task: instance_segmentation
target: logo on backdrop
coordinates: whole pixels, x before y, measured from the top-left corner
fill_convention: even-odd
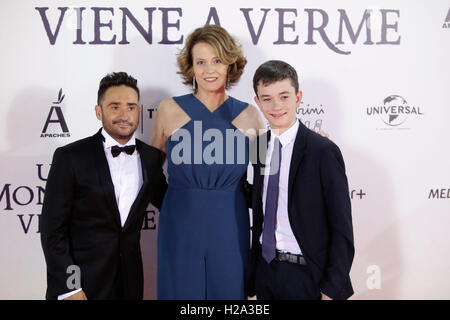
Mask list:
[[[448,11],[444,22],[442,28],[446,29],[450,28],[450,7]]]
[[[364,199],[362,198],[367,195],[362,189],[363,188],[359,188],[359,190],[357,189],[353,189],[349,191],[351,200],[355,199],[358,200],[358,199],[360,200]]]
[[[436,188],[434,189],[430,189],[429,196],[428,194],[428,199],[450,199],[450,188]]]
[[[40,218],[41,215],[36,212],[26,214],[22,211],[28,211],[30,206],[35,210],[36,205],[42,205],[45,192],[45,189],[42,185],[37,187],[36,183],[30,184],[24,184],[20,185],[11,183],[5,183],[0,191],[0,208],[6,212],[14,213],[20,210],[20,214],[16,214],[21,227],[24,233],[28,234],[30,230],[34,230],[39,234]],[[37,176],[41,184],[44,184],[46,180],[46,172],[48,175],[48,170],[49,166],[45,166],[43,170],[44,164],[36,164],[37,170]]]
[[[309,103],[305,105],[303,101],[302,101],[299,107],[296,112],[297,114],[297,118],[299,118],[305,126],[312,130],[317,131],[321,131],[323,123],[323,116],[325,112],[322,104],[315,106],[310,105]]]
[[[390,95],[383,100],[383,105],[368,107],[366,109],[367,115],[371,117],[378,117],[385,125],[382,129],[408,129],[405,124],[409,117],[418,117],[423,115],[423,114],[419,106],[413,106],[408,103],[406,99],[399,95]]]
[[[61,88],[58,94],[57,101],[53,102],[48,115],[41,134],[41,138],[53,138],[70,137],[70,135],[67,124],[64,117],[61,107],[63,101],[65,96]]]
[[[350,18],[346,9],[338,9],[332,12],[317,8],[306,8],[302,9],[292,8],[236,8],[233,14],[233,21],[239,20],[238,26],[242,26],[243,30],[251,39],[253,45],[257,46],[261,38],[270,33],[266,30],[271,28],[276,36],[270,39],[264,39],[275,45],[311,45],[324,44],[335,53],[347,55],[351,53],[352,46],[361,44],[365,46],[392,45],[400,45],[401,37],[399,30],[400,9],[387,9],[369,8],[355,12],[356,18]],[[189,8],[176,7],[166,8],[146,7],[131,11],[129,8],[123,7],[116,8],[112,7],[34,7],[42,22],[41,29],[47,36],[50,45],[55,45],[60,35],[64,33],[62,37],[71,39],[73,45],[129,45],[131,40],[129,34],[129,30],[136,30],[149,45],[153,44],[156,38],[158,44],[165,45],[175,45],[183,43],[185,35],[181,32],[183,19],[187,17],[196,21],[200,24],[213,24],[220,25],[221,14],[216,7],[210,7],[208,14],[202,19],[195,11],[189,12],[182,12]],[[139,21],[137,16],[147,16]],[[277,21],[276,23],[267,23],[268,20]],[[69,28],[60,28],[63,23]],[[300,39],[307,40],[302,43]],[[158,29],[158,34],[153,31]]]
[[[36,185],[36,183],[20,183],[16,184],[9,182],[0,187],[0,209],[5,213],[15,214],[17,217],[17,222],[20,226],[24,234],[31,234],[40,233],[41,207],[43,203],[45,192],[45,186],[50,168],[50,165],[46,164],[35,164],[36,174],[40,185]],[[155,222],[156,211],[149,207],[146,211],[142,228],[142,230],[156,230],[156,220]]]
[[[144,134],[144,126],[146,125],[147,121],[153,121],[153,119],[156,113],[157,109],[157,105],[155,106],[153,106],[147,107],[142,104],[141,103],[141,107],[142,113],[141,111],[141,116],[139,124],[139,132],[142,134]]]

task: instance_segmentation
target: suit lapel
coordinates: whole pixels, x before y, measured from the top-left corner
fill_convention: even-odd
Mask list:
[[[264,176],[265,168],[266,166],[271,164],[265,163],[266,162],[268,147],[271,135],[271,131],[269,130],[259,138],[263,140],[258,143],[258,147],[263,149],[258,153],[259,160],[261,161],[258,161],[259,166],[258,167],[259,172],[258,175],[260,179],[259,184],[258,182],[259,192],[258,190],[262,200],[264,187],[264,182],[265,174]]]
[[[115,196],[114,185],[113,185],[109,167],[104,150],[101,129],[93,136],[95,145],[94,148],[94,153],[95,161],[97,168],[100,180],[103,190],[106,202],[110,209],[111,214],[114,221],[120,228],[121,226],[120,215],[117,204]]]
[[[295,180],[296,174],[305,154],[306,144],[306,135],[307,133],[306,128],[299,119],[299,126],[294,144],[290,165],[289,175],[288,190],[288,204],[291,204],[291,199],[293,184]]]
[[[296,174],[305,154],[306,142],[306,137],[307,131],[305,126],[304,126],[299,119],[299,128],[295,140],[291,159],[289,175],[288,190],[288,203],[290,203],[292,189]],[[265,148],[262,153],[259,153],[258,156],[262,156],[260,155],[263,154],[264,158],[259,158],[258,165],[255,170],[264,170],[265,165],[261,163],[261,159],[265,161],[265,156],[267,153],[268,143],[270,140],[271,133],[270,129],[267,133],[266,144],[262,145],[262,142],[258,144],[258,147]],[[257,176],[254,172],[255,177],[258,177],[259,181],[255,181],[258,188],[256,191],[260,193],[262,198],[264,178],[264,174],[259,172]]]
[[[262,230],[263,222],[263,200],[262,202],[263,195],[264,171],[268,145],[268,142],[270,138],[270,130],[265,133],[257,137],[255,141],[256,145],[254,149],[256,153],[256,159],[254,167],[253,178],[253,196],[252,194],[253,218],[254,216],[252,231],[254,234],[254,238],[256,244],[260,241],[255,239],[259,239]]]
[[[147,171],[148,165],[152,162],[148,155],[143,148],[143,144],[140,140],[136,139],[136,148],[139,153],[141,165],[141,169],[143,182],[141,187],[135,200],[130,208],[130,212],[129,213],[126,221],[124,225],[124,229],[127,228],[137,213],[136,209],[139,205],[143,199],[147,184],[150,180],[152,174]],[[148,177],[150,173],[150,178]]]

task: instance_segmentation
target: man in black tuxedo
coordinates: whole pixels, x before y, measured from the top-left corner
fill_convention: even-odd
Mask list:
[[[166,180],[162,170],[162,156],[160,151],[136,139],[134,134],[137,127],[141,110],[139,103],[139,90],[135,79],[123,72],[108,74],[101,80],[98,92],[98,100],[95,109],[97,118],[102,121],[103,127],[94,135],[56,149],[47,181],[41,219],[41,240],[47,266],[47,299],[143,299],[143,270],[140,243],[140,234],[146,209],[149,202],[159,209],[167,187]],[[81,287],[73,288],[78,282]]]
[[[268,61],[260,66],[255,73],[253,83],[256,95],[255,101],[268,121],[271,129],[257,140],[255,144],[257,154],[262,155],[254,164],[252,248],[250,258],[248,295],[252,296],[256,293],[258,299],[348,299],[353,293],[349,274],[354,255],[353,233],[348,185],[343,158],[339,149],[332,141],[319,135],[305,127],[296,117],[296,111],[301,101],[302,93],[299,89],[297,73],[293,67],[283,61]]]

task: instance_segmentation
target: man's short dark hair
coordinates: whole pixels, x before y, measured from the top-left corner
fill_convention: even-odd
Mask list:
[[[131,76],[124,72],[114,72],[106,75],[100,82],[98,92],[97,105],[101,105],[104,95],[108,88],[118,86],[124,85],[129,87],[133,89],[137,92],[138,98],[140,98],[140,94],[139,90],[137,86],[137,80]]]
[[[295,89],[296,94],[299,90],[299,86],[298,77],[296,70],[292,66],[287,63],[283,61],[277,60],[271,60],[266,62],[259,66],[254,75],[253,80],[253,86],[256,96],[258,96],[257,87],[260,82],[264,85],[271,84],[275,82],[280,81],[287,79],[290,79],[292,85]]]

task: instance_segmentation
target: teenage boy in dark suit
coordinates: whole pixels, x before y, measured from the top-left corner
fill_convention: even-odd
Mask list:
[[[252,201],[253,211],[252,246],[249,272],[248,295],[252,296],[256,293],[258,299],[348,299],[353,293],[349,274],[354,254],[353,234],[349,193],[343,158],[339,149],[332,141],[306,128],[296,117],[296,111],[301,101],[302,93],[299,89],[297,73],[293,67],[282,61],[268,61],[260,66],[255,73],[253,80],[256,103],[270,124],[270,130],[266,133],[267,137],[259,136],[255,145],[264,149],[261,154],[267,155],[254,164],[254,176]],[[261,139],[269,144],[260,143]]]

